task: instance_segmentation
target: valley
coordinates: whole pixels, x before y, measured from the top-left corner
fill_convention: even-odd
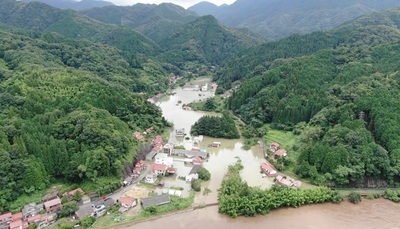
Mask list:
[[[169,220],[183,227],[200,225],[209,218],[210,227],[260,227],[264,224],[288,229],[295,224],[301,228],[333,228],[331,223],[337,221],[340,227],[386,228],[399,226],[392,212],[399,210],[395,202],[400,202],[400,121],[398,97],[400,93],[400,4],[394,0],[342,1],[308,0],[301,3],[290,0],[238,0],[232,4],[219,6],[203,2],[187,9],[172,3],[150,4],[139,3],[131,6],[114,5],[115,1],[31,1],[1,0],[0,8],[0,229],[53,228],[111,228],[141,226],[145,228],[164,224]],[[242,216],[254,218],[253,223]]]

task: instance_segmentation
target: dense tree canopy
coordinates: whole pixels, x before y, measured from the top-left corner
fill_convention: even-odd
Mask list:
[[[206,115],[201,118],[192,126],[191,132],[192,136],[203,135],[220,138],[229,138],[227,139],[239,138],[240,136],[233,119],[230,114],[224,113],[222,117],[214,116],[210,116]]]
[[[146,70],[132,68],[122,54],[115,48],[86,41],[71,40],[56,34],[26,33],[22,32],[14,33],[0,31],[1,54],[0,59],[0,141],[1,173],[0,210],[8,208],[10,203],[23,193],[30,193],[46,188],[53,179],[62,179],[77,182],[87,180],[96,181],[102,177],[120,177],[123,162],[132,160],[139,143],[131,136],[134,130],[142,131],[152,126],[156,131],[162,129],[166,124],[159,109],[146,101],[145,97],[138,92],[146,91],[150,93],[166,87],[167,83],[167,74],[161,72],[153,74],[148,71],[158,68],[155,64]],[[158,85],[154,85],[153,80],[157,80]]]
[[[398,30],[400,11],[397,9],[359,19],[329,33],[318,33],[302,36],[295,36],[261,46],[259,50],[251,49],[239,56],[243,62],[229,62],[218,71],[217,79],[224,85],[229,85],[236,80],[242,80],[240,87],[234,91],[227,103],[228,107],[247,123],[259,129],[266,123],[272,123],[272,127],[289,130],[301,136],[295,147],[299,153],[297,165],[295,171],[299,176],[311,178],[316,184],[327,184],[339,186],[385,186],[399,180],[399,155],[400,149],[398,128],[399,118],[396,111],[399,107],[398,96],[400,92],[398,73],[400,45],[399,46],[400,34]],[[239,73],[232,69],[238,68],[239,63],[247,63]]]

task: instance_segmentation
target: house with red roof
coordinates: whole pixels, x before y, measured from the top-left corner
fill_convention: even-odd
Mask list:
[[[1,215],[0,216],[0,227],[1,229],[2,225],[8,225],[12,220],[12,213],[9,212]]]
[[[283,157],[287,156],[287,151],[284,149],[280,149],[274,152],[274,159],[278,159],[279,157]]]
[[[268,176],[270,177],[274,177],[278,175],[277,172],[277,170],[271,165],[265,162],[261,163],[260,167],[263,172]]]
[[[168,166],[163,164],[152,164],[150,168],[150,173],[152,173],[158,175],[163,175],[163,176],[165,175],[168,168]]]
[[[167,170],[168,173],[171,174],[175,174],[177,169],[173,167],[168,167]]]
[[[58,198],[45,202],[43,203],[45,204],[43,204],[46,211],[46,212],[50,213],[59,212],[57,211],[61,210],[62,206],[61,201],[59,197],[56,197]]]
[[[18,213],[12,215],[12,220],[13,222],[18,221],[23,219],[23,217],[22,212],[18,212]]]
[[[128,196],[123,196],[125,197],[120,197],[118,200],[118,201],[121,205],[121,208],[119,210],[120,212],[124,212],[136,206],[137,206],[137,200],[133,198]]]
[[[14,221],[9,224],[9,228],[12,229],[28,229],[29,227],[29,226],[28,222],[25,222],[21,220],[16,220],[18,221]]]
[[[195,165],[202,165],[203,164],[203,160],[198,156],[197,156],[192,160],[192,164]]]
[[[280,145],[278,143],[274,142],[270,144],[269,149],[273,152],[274,152],[280,149]]]

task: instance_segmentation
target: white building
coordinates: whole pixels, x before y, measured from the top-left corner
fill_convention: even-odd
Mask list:
[[[168,156],[168,154],[164,153],[157,153],[157,155],[155,157],[155,163],[158,164],[166,165],[167,167],[171,167],[173,164],[173,158]]]

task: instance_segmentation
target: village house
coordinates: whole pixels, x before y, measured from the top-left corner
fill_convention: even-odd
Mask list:
[[[136,162],[135,166],[132,172],[132,177],[134,178],[138,177],[141,173],[141,171],[145,169],[147,166],[147,164],[142,160],[138,160],[140,161]]]
[[[153,174],[165,176],[165,175],[167,171],[168,166],[163,164],[152,164],[150,168],[150,173],[154,173]]]
[[[124,197],[120,197],[118,200],[118,201],[121,205],[120,209],[118,210],[123,213],[124,212],[125,212],[131,208],[135,207],[137,204],[137,200],[131,197],[125,196]]]
[[[184,128],[180,128],[180,129],[175,130],[175,135],[178,137],[183,137],[185,134],[185,129]]]
[[[67,192],[66,192],[61,196],[66,197],[67,197],[69,201],[71,201],[78,191],[81,195],[81,196],[85,195],[85,192],[80,188],[76,188],[78,189],[71,190]]]
[[[47,215],[49,214],[44,214],[42,215],[37,215],[30,217],[27,219],[27,223],[30,225],[31,224],[37,224],[39,229],[47,227],[47,226],[52,223],[56,220],[56,216],[55,214]]]
[[[0,216],[0,228],[8,228],[9,223],[12,221],[12,213],[9,212],[1,215]]]
[[[38,204],[32,203],[24,206],[22,210],[23,219],[25,220],[30,217],[35,215],[39,214],[39,212],[43,210],[43,205],[42,203]]]
[[[148,173],[144,178],[144,181],[145,183],[154,184],[157,179],[157,175],[152,173]]]
[[[162,153],[157,153],[155,157],[155,163],[158,164],[163,164],[167,166],[168,167],[172,167],[173,165],[173,158],[168,156],[168,154]]]
[[[141,206],[142,204],[143,208],[147,208],[151,206],[159,206],[163,205],[168,204],[171,202],[170,197],[168,194],[163,194],[161,195],[148,197],[141,200]]]
[[[165,144],[163,148],[163,152],[166,154],[171,155],[173,150],[173,145],[170,143],[166,143],[168,144]]]
[[[187,105],[183,105],[182,108],[184,110],[188,111],[192,111],[192,108],[191,107]]]
[[[171,174],[175,174],[177,169],[173,167],[168,167],[167,169],[167,173]]]
[[[300,187],[302,183],[301,181],[297,181],[289,177],[285,177],[278,175],[275,180],[276,183],[281,185],[285,185],[289,187]]]
[[[214,142],[209,146],[214,147],[220,147],[221,143],[222,142]]]
[[[278,143],[274,142],[270,144],[269,148],[273,153],[278,150],[280,149],[280,145]]]
[[[138,141],[143,141],[145,139],[143,135],[140,134],[142,133],[140,133],[136,131],[136,132],[133,133],[133,134]]]
[[[277,170],[271,165],[264,162],[260,165],[262,171],[268,176],[270,177],[274,177],[277,176]]]
[[[61,210],[62,206],[60,198],[57,197],[57,198],[43,203],[45,209],[47,213],[52,213],[57,212]]]
[[[115,203],[115,201],[111,198],[107,198],[103,200],[103,199],[97,201],[92,204],[93,214],[93,216],[98,217],[103,216],[106,211],[106,209],[114,205]]]
[[[12,220],[13,222],[21,220],[23,220],[23,217],[22,212],[18,212],[18,213],[12,215]]]
[[[200,135],[193,138],[193,144],[194,146],[198,146],[203,140],[204,136],[203,138],[203,135]]]
[[[54,199],[58,198],[58,192],[56,191],[51,191],[53,192],[48,193],[44,196],[41,198],[42,202],[44,202]]]
[[[203,164],[203,160],[198,156],[196,156],[192,161],[191,163],[194,165],[202,165]]]
[[[79,206],[78,212],[77,210],[75,213],[75,218],[77,219],[81,219],[86,216],[93,216],[94,213],[93,206],[87,204]]]
[[[21,220],[16,220],[18,221],[14,221],[9,224],[9,229],[28,229],[29,227],[29,226],[28,222],[25,222]]]
[[[274,152],[274,159],[278,159],[279,157],[283,157],[287,156],[287,151],[284,149],[280,149]]]
[[[193,180],[197,180],[198,178],[198,171],[203,167],[200,165],[194,165],[190,172],[189,173],[185,178],[186,181],[191,182]]]
[[[205,149],[201,149],[198,151],[187,150],[177,149],[173,149],[172,154],[172,155],[185,157],[189,158],[193,158],[198,156],[199,157],[203,159],[206,159],[208,156],[208,154],[206,150]]]
[[[153,131],[153,127],[151,127],[145,130],[146,135],[147,134],[151,133]]]
[[[131,184],[132,184],[133,178],[132,176],[129,176],[125,178],[123,182],[123,186],[127,186]]]

